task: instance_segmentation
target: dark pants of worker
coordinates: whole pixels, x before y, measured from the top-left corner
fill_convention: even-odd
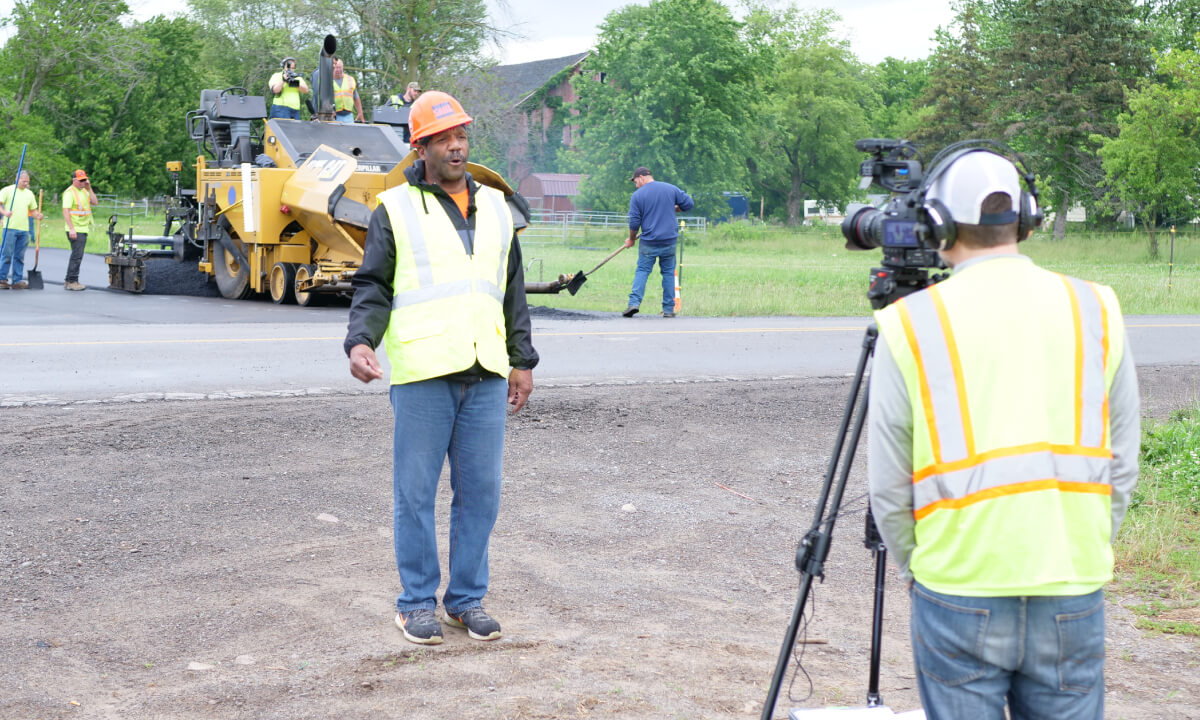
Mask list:
[[[78,282],[79,273],[87,239],[87,233],[82,233],[76,232],[76,239],[70,239],[69,233],[68,236],[71,249],[71,253],[68,264],[65,282]]]
[[[300,120],[301,118],[300,110],[297,108],[290,108],[277,104],[273,104],[270,109],[269,118],[280,118]]]

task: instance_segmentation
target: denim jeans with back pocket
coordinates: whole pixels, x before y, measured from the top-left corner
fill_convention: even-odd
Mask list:
[[[910,592],[913,651],[921,699],[928,719],[1003,720],[1006,703],[1013,720],[1099,720],[1103,717],[1104,603],[1102,590],[1079,596],[999,597],[968,597],[940,594],[915,582]]]

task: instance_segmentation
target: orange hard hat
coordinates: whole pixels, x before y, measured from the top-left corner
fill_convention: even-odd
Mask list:
[[[411,141],[417,141],[455,127],[472,123],[472,118],[466,114],[459,102],[449,94],[439,91],[430,91],[422,94],[412,103],[409,116]]]

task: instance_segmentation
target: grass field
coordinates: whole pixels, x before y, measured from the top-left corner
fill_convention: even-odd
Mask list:
[[[1168,422],[1149,424],[1144,430],[1140,465],[1141,477],[1115,549],[1119,586],[1144,600],[1131,608],[1139,615],[1139,626],[1158,631],[1200,636],[1200,506],[1200,407],[1175,414]]]
[[[683,314],[705,316],[768,316],[772,315],[857,316],[871,311],[865,296],[870,269],[880,263],[880,251],[846,251],[837,228],[805,229],[801,232],[733,224],[716,226],[703,235],[686,236],[682,254],[681,290]],[[1169,235],[1161,236],[1162,258],[1150,260],[1144,234],[1073,235],[1058,243],[1041,234],[1020,247],[1043,267],[1113,286],[1127,314],[1200,314],[1200,293],[1196,281],[1200,274],[1200,236],[1178,234],[1170,290],[1167,286]],[[572,239],[577,250],[558,244],[523,243],[528,280],[552,280],[557,274],[588,270],[624,241],[621,232],[584,234]],[[578,295],[537,296],[537,304],[567,309],[619,310],[625,307],[636,262],[636,249],[623,252],[593,275]],[[660,298],[657,274],[651,277],[644,302],[653,308]]]
[[[861,316],[871,312],[866,296],[869,271],[881,261],[880,251],[848,252],[836,226],[793,229],[730,222],[710,228],[706,233],[685,234],[681,257],[682,314],[700,316]],[[1062,241],[1051,240],[1048,233],[1040,233],[1020,248],[1043,267],[1113,286],[1127,314],[1200,314],[1200,233],[1180,233],[1176,236],[1173,268],[1169,262],[1170,233],[1160,233],[1161,257],[1152,261],[1144,233],[1072,234]],[[567,239],[525,236],[522,245],[528,281],[549,281],[560,275],[589,270],[625,241],[623,231],[576,230]],[[535,304],[564,309],[619,311],[625,308],[637,258],[636,247],[621,253],[593,275],[575,297],[568,294],[530,296]],[[68,248],[62,218],[51,213],[43,223],[42,245],[48,247]],[[109,212],[96,214],[97,224],[88,239],[88,253],[107,253],[107,219]],[[159,235],[162,231],[162,218],[139,214],[132,218],[136,235]],[[647,312],[657,308],[661,290],[657,269],[649,281],[645,301]],[[121,214],[117,228],[127,233],[131,217]]]

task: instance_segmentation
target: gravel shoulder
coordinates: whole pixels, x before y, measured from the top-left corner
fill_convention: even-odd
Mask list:
[[[492,544],[492,586],[484,604],[504,624],[504,639],[485,645],[447,627],[445,644],[427,649],[406,643],[391,623],[398,586],[391,546],[390,414],[386,394],[28,407],[3,411],[9,431],[0,436],[0,598],[0,718],[314,718],[379,716],[414,718],[758,718],[797,592],[795,544],[808,528],[849,383],[845,378],[802,380],[538,387],[527,410],[509,419],[503,506]],[[816,585],[803,662],[806,673],[785,682],[779,710],[865,701],[873,563],[862,545],[863,478],[861,453],[822,584]],[[1111,596],[1108,628],[1108,718],[1200,718],[1200,642],[1137,631],[1121,596]],[[889,570],[881,687],[884,701],[898,711],[918,707],[907,629],[908,599]],[[1140,370],[1145,415],[1159,417],[1198,398],[1200,367],[1154,367]],[[444,571],[449,492],[445,482],[438,503]]]

